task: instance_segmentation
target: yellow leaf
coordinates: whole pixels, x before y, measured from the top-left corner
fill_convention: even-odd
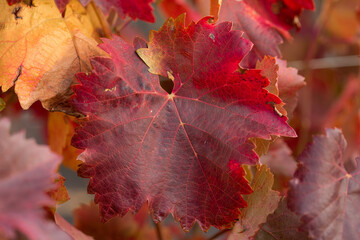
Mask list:
[[[24,109],[28,109],[35,101],[40,100],[45,108],[51,110],[56,110],[57,99],[63,100],[63,95],[69,96],[69,88],[73,83],[75,73],[90,69],[89,60],[87,57],[98,55],[101,53],[96,46],[98,42],[86,36],[92,31],[88,29],[83,33],[78,30],[81,24],[87,25],[87,23],[79,21],[81,23],[74,24],[70,24],[71,21],[65,21],[61,15],[53,0],[33,1],[33,6],[29,6],[23,3],[8,6],[6,0],[0,0],[0,84],[5,92],[14,85],[21,105]],[[78,44],[80,40],[83,44],[85,39],[86,46]]]

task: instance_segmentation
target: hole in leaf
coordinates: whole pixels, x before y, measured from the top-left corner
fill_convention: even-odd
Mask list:
[[[172,79],[166,77],[160,76],[159,77],[159,81],[161,86],[167,93],[171,94],[172,92],[174,87],[174,83]]]

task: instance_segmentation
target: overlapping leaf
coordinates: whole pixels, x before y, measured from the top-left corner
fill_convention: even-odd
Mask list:
[[[95,4],[99,6],[103,11],[105,14],[109,13],[110,9],[113,8],[116,10],[120,17],[124,18],[128,15],[134,20],[138,18],[139,19],[150,22],[154,22],[155,20],[154,16],[152,12],[152,7],[149,5],[154,1],[152,0],[130,0],[132,1],[126,0],[94,0]],[[80,1],[85,7],[88,3],[89,5],[90,0],[80,0]]]
[[[262,60],[257,62],[256,69],[261,69],[261,75],[269,79],[270,83],[266,88],[269,92],[281,98],[283,102],[279,104],[274,104],[274,107],[279,115],[283,116],[291,117],[297,105],[298,99],[298,92],[301,88],[305,86],[304,77],[298,74],[298,72],[295,68],[287,67],[286,61],[276,58],[269,56],[265,56]],[[256,146],[255,152],[260,156],[261,156],[267,153],[270,145],[276,138],[272,137],[270,141],[258,138],[253,140]]]
[[[277,56],[281,56],[281,55],[278,45],[283,42],[282,37],[289,39],[291,36],[288,30],[294,26],[297,17],[301,12],[303,8],[310,9],[314,9],[313,1],[296,1],[258,0],[244,0],[240,1],[234,0],[223,0],[219,15],[219,21],[232,21],[234,24],[236,29],[244,31],[245,37],[254,43],[254,48],[242,63],[243,66],[255,66],[257,60],[262,58],[264,55]]]
[[[237,71],[239,63],[251,48],[251,43],[241,37],[242,33],[237,31],[231,31],[231,23],[226,22],[215,25],[208,23],[208,17],[196,23],[184,28],[184,15],[175,20],[171,19],[166,22],[159,32],[153,32],[150,37],[149,48],[138,49],[138,53],[150,68],[151,72],[165,76],[169,75],[174,81],[174,87],[170,95],[160,87],[158,76],[150,74],[146,66],[137,56],[133,47],[116,37],[112,40],[106,40],[100,45],[112,58],[95,58],[92,62],[94,69],[92,74],[78,74],[77,78],[82,85],[76,87],[74,102],[79,111],[88,116],[88,120],[73,139],[73,145],[86,150],[79,157],[85,162],[79,169],[78,175],[91,178],[88,189],[90,193],[95,193],[95,201],[100,204],[103,219],[107,220],[116,215],[124,215],[128,210],[137,211],[147,200],[155,221],[161,221],[171,212],[179,220],[185,230],[189,230],[196,220],[205,231],[212,225],[220,228],[231,225],[239,215],[239,208],[247,206],[240,194],[247,194],[251,192],[248,182],[243,178],[244,173],[241,164],[254,164],[259,159],[253,151],[254,145],[247,139],[253,137],[270,138],[270,134],[278,135],[295,136],[294,132],[286,123],[286,118],[278,116],[269,102],[281,103],[280,99],[262,88],[268,86],[268,80],[260,75],[260,70],[249,70],[244,73]],[[135,47],[146,46],[144,42],[138,40]]]
[[[68,235],[61,231],[54,222],[46,219],[46,212],[43,206],[52,206],[55,204],[47,194],[48,191],[56,187],[53,182],[57,175],[56,169],[61,161],[59,157],[50,151],[47,147],[37,145],[34,140],[26,140],[23,133],[18,133],[10,136],[10,122],[6,119],[0,120],[0,134],[2,141],[0,145],[0,152],[1,156],[0,163],[0,234],[12,239],[16,237],[16,233],[19,232],[31,240],[41,240],[56,239],[63,240],[70,239]]]
[[[21,105],[24,109],[28,109],[35,101],[40,100],[45,108],[54,110],[61,103],[60,108],[65,108],[66,102],[66,98],[70,95],[69,88],[73,81],[76,72],[88,69],[89,65],[89,58],[100,54],[96,46],[96,41],[90,38],[88,28],[80,20],[76,18],[76,11],[82,11],[78,8],[75,9],[69,8],[63,19],[53,0],[36,1],[32,1],[34,6],[30,6],[25,3],[19,3],[15,5],[9,6],[5,0],[0,0],[0,6],[2,13],[0,17],[0,83],[2,91],[6,91],[14,85]],[[82,15],[82,19],[86,19],[86,16]]]
[[[343,158],[346,146],[346,142],[340,130],[336,129],[326,129],[326,136],[318,136],[314,137],[313,143],[307,147],[299,157],[299,165],[294,178],[290,183],[291,187],[289,194],[289,207],[297,213],[302,216],[303,225],[302,229],[309,232],[309,236],[314,239],[360,239],[360,234],[359,230],[360,224],[360,217],[357,213],[359,209],[360,195],[360,158],[357,158],[355,168],[349,172],[344,166],[346,159]]]
[[[278,205],[280,198],[280,196],[278,192],[272,190],[272,186],[274,182],[274,178],[272,174],[265,164],[261,166],[257,166],[257,171],[252,183],[251,186],[254,192],[247,198],[248,207],[243,210],[241,214],[240,221],[236,223],[233,229],[231,234],[228,239],[231,240],[247,240],[254,236],[257,231],[259,231],[260,226],[258,225],[265,223],[268,215],[274,212]]]

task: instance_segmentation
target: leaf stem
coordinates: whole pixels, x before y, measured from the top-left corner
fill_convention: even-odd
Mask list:
[[[103,31],[105,37],[107,38],[111,38],[111,31],[107,22],[104,17],[102,12],[101,12],[93,1],[90,2],[92,8],[93,8],[97,18],[98,18],[99,21]]]
[[[161,228],[160,221],[159,223],[155,223],[155,226],[158,240],[163,240],[163,238]]]

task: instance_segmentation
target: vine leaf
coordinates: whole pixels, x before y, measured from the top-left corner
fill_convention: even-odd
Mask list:
[[[147,201],[155,221],[159,222],[171,212],[180,223],[187,232],[197,220],[204,231],[212,225],[219,228],[230,227],[240,214],[239,208],[247,206],[241,195],[253,192],[244,177],[243,164],[256,164],[258,157],[253,150],[254,146],[248,139],[253,136],[269,139],[271,135],[295,136],[294,130],[286,124],[286,118],[276,114],[270,102],[281,103],[280,99],[263,89],[270,81],[260,75],[260,70],[249,70],[244,73],[238,71],[238,64],[251,48],[251,43],[241,37],[242,33],[237,31],[231,31],[231,23],[226,22],[215,25],[208,22],[209,18],[205,18],[184,28],[184,14],[175,20],[171,19],[166,22],[159,32],[152,32],[148,49],[144,41],[137,39],[134,47],[115,36],[112,40],[105,39],[100,47],[109,54],[111,58],[93,58],[92,63],[94,69],[91,74],[79,73],[76,77],[81,84],[75,87],[74,106],[83,114],[88,116],[82,127],[78,129],[72,141],[74,146],[85,150],[78,158],[84,162],[77,171],[80,176],[90,178],[88,191],[95,194],[95,202],[100,204],[103,220],[108,220],[116,215],[123,215],[129,211],[137,211]],[[148,68],[141,60],[139,56],[150,66],[150,72],[173,78],[174,84],[171,94],[162,89],[157,75],[149,73]]]
[[[115,9],[120,17],[124,18],[128,15],[134,20],[138,19],[150,22],[156,22],[152,11],[153,10],[150,4],[155,0],[130,0],[132,1],[126,0],[94,0],[95,4],[106,14],[108,14],[111,8]],[[79,0],[85,6],[89,4],[90,0]]]
[[[270,0],[244,0],[240,1],[234,0],[223,0],[219,15],[219,21],[230,21],[234,23],[234,28],[238,30],[244,31],[244,36],[254,43],[254,48],[242,63],[242,66],[249,66],[254,67],[257,61],[266,55],[275,56],[281,56],[280,50],[278,45],[282,43],[284,38],[291,39],[291,36],[288,30],[295,26],[299,27],[298,17],[301,13],[303,9],[307,9],[314,10],[314,5],[313,0],[299,1],[282,0],[278,1]]]
[[[360,198],[360,168],[359,166],[360,158],[356,158],[356,165],[353,170],[349,171],[344,167],[346,159],[343,158],[347,143],[339,129],[326,129],[326,136],[318,136],[314,137],[313,143],[306,148],[299,157],[299,164],[293,180],[290,183],[289,200],[288,204],[291,210],[302,216],[303,225],[301,229],[309,232],[309,236],[314,239],[356,239],[360,238],[360,234],[358,230],[360,226],[360,216],[353,213],[358,211]]]
[[[56,171],[61,161],[60,157],[50,151],[48,147],[36,144],[33,139],[27,140],[23,131],[12,136],[9,134],[10,130],[10,121],[7,119],[0,119],[0,134],[2,141],[0,148],[0,153],[2,156],[0,160],[0,234],[8,238],[15,239],[18,231],[28,239],[35,240],[57,239],[62,240],[70,239],[70,237],[57,227],[55,223],[46,218],[46,211],[43,207],[54,207],[55,201],[50,198],[47,192],[56,188],[54,181],[58,175]]]

